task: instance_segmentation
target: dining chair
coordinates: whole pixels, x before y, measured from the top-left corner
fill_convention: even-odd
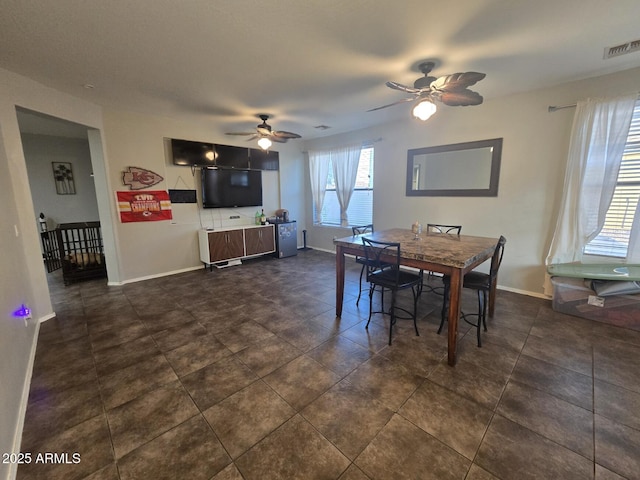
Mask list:
[[[417,324],[417,305],[422,277],[415,273],[400,268],[400,243],[394,242],[378,242],[363,236],[362,240],[366,261],[366,278],[369,283],[369,317],[365,328],[368,328],[373,313],[381,313],[390,315],[389,336],[389,345],[392,345],[392,331],[397,319],[413,319],[416,335],[419,335]],[[388,312],[384,310],[384,300],[381,311],[373,312],[372,298],[376,287],[381,287],[384,296],[384,289],[391,290],[391,306]],[[413,295],[413,312],[397,305],[397,292],[410,288]],[[408,317],[399,317],[395,314],[397,310],[407,313]]]
[[[476,327],[477,333],[477,341],[478,347],[481,347],[481,325],[486,332],[487,330],[486,321],[488,296],[497,283],[497,279],[498,271],[502,261],[506,240],[505,236],[501,236],[497,244],[493,255],[491,261],[489,273],[478,272],[474,270],[465,275],[463,281],[463,288],[476,290],[478,299],[478,312],[475,314],[468,314],[462,313],[461,318],[469,324]],[[443,306],[441,316],[441,322],[437,334],[441,333],[444,323],[448,315],[450,283],[450,276],[443,276],[444,292]],[[477,316],[478,320],[474,323],[468,320],[468,316]]]
[[[462,225],[451,225],[439,224],[427,223],[426,230],[427,234],[439,234],[460,235],[461,233]],[[429,292],[434,293],[440,295],[444,295],[444,286],[433,286],[425,283],[423,278],[423,284],[422,289],[426,286]],[[430,271],[427,274],[427,280],[434,278],[434,272]],[[421,271],[420,273],[422,276],[424,272]]]
[[[361,297],[362,289],[362,281],[363,277],[367,264],[366,258],[362,256],[356,256],[355,261],[362,266],[360,273],[359,282],[359,292],[356,304],[357,306]],[[373,233],[374,229],[373,224],[366,224],[368,225],[356,226],[352,226],[352,232],[353,236],[370,233]]]
[[[460,235],[462,227],[461,225],[453,225],[433,224],[427,223],[427,233],[444,234],[455,234]]]

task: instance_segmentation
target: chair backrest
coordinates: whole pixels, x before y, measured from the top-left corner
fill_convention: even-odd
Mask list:
[[[460,235],[462,227],[461,225],[453,225],[433,224],[429,223],[427,226],[427,233],[439,233],[452,234],[456,234]]]
[[[369,224],[367,225],[358,226],[354,226],[353,225],[352,230],[354,236],[357,235],[369,233],[373,233],[374,229],[373,224]]]
[[[492,283],[497,276],[499,268],[501,264],[504,252],[504,247],[507,239],[503,236],[501,236],[497,244],[493,255],[491,261],[489,276]]]
[[[396,272],[396,283],[399,283],[400,249],[400,243],[394,242],[385,242],[375,241],[362,236],[362,240],[365,257],[367,261],[367,276],[376,272],[384,270]]]

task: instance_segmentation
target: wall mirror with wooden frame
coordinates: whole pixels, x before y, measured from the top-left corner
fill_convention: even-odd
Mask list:
[[[492,139],[408,150],[407,161],[407,173],[406,196],[497,196],[503,138]]]

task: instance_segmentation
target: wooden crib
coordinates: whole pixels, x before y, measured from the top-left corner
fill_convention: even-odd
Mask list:
[[[60,224],[55,231],[62,265],[63,279],[65,285],[82,280],[105,277],[107,276],[104,255],[103,243],[101,234],[100,221],[83,222]]]

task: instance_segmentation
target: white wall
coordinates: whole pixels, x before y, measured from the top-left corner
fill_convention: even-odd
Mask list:
[[[441,107],[433,117],[424,123],[409,118],[409,106],[390,107],[407,109],[407,121],[306,142],[306,150],[382,137],[375,145],[374,200],[374,224],[376,229],[410,226],[416,219],[423,223],[462,224],[464,234],[498,237],[503,234],[507,239],[505,255],[498,283],[503,287],[542,296],[545,270],[544,263],[555,226],[558,204],[561,198],[569,139],[574,110],[570,108],[549,113],[548,106],[569,104],[591,96],[610,96],[637,91],[640,87],[640,69],[576,82],[556,87],[490,100],[479,106],[467,107]],[[407,149],[487,139],[504,138],[498,197],[405,197]],[[309,245],[333,251],[332,237],[351,235],[348,229],[311,226],[309,220]],[[307,216],[312,219],[311,201],[307,201]]]
[[[91,160],[88,141],[85,139],[28,134],[22,134],[22,140],[30,187],[33,197],[34,209],[37,214],[44,213],[48,221],[48,228],[53,229],[60,223],[95,221],[99,218],[95,187],[92,172]],[[72,195],[58,195],[56,189],[52,171],[52,162],[68,162],[72,164],[72,168],[76,193]]]

